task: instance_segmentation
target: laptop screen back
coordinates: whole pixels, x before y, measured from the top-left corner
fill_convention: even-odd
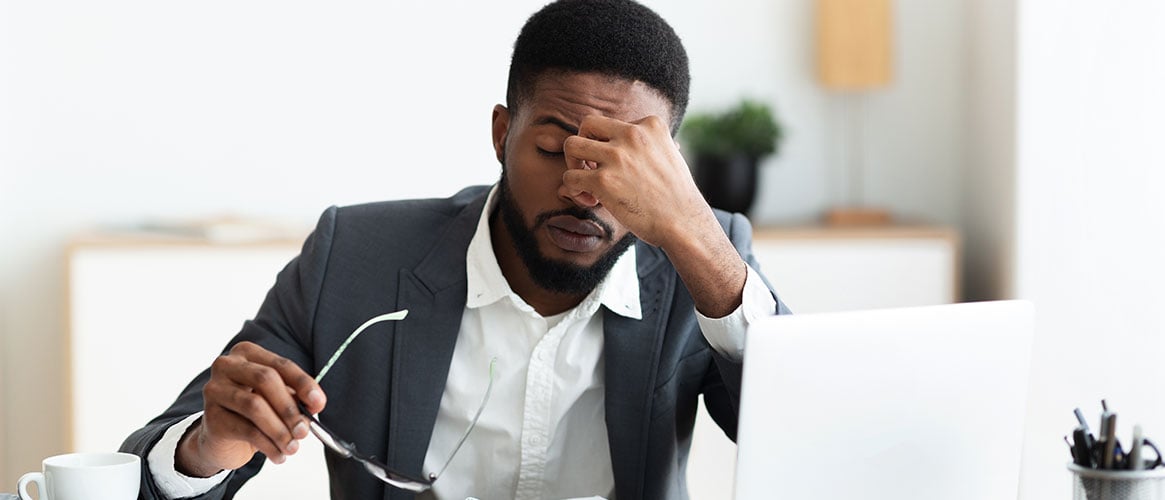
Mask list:
[[[748,332],[743,378],[736,488],[736,500],[775,498],[790,500],[833,498],[892,499],[1015,499],[1017,494],[1033,326],[1033,306],[1018,300],[884,310],[774,317],[755,324]]]

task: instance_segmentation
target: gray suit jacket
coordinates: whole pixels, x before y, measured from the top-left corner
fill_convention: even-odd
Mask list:
[[[409,309],[407,321],[379,323],[361,335],[360,348],[348,350],[323,383],[329,405],[321,416],[325,425],[396,469],[420,477],[466,302],[466,253],[486,198],[487,188],[473,186],[448,199],[396,201],[327,209],[298,256],[282,270],[254,319],[247,321],[226,349],[241,341],[252,341],[299,364],[310,373],[317,373],[346,336],[369,317],[400,309]],[[639,242],[637,250],[643,320],[629,319],[603,309],[606,419],[617,498],[686,498],[685,470],[699,394],[703,394],[710,413],[730,438],[735,439],[741,366],[718,355],[708,344],[697,326],[692,299],[662,250]],[[353,462],[327,452],[332,499],[403,499],[412,495],[384,485]],[[203,407],[201,390],[210,376],[207,370],[193,380],[169,409],[127,439],[121,449],[144,457],[168,427]],[[716,214],[734,245],[755,269],[757,264],[750,251],[751,227],[742,215]],[[264,457],[260,453],[248,464],[202,498],[229,498],[262,467]],[[142,498],[161,498],[148,470],[143,470]],[[778,300],[777,313],[788,312]]]

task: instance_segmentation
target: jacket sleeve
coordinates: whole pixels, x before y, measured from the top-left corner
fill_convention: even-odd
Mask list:
[[[245,322],[241,330],[225,347],[224,354],[239,342],[250,341],[289,359],[309,371],[313,365],[312,335],[316,306],[324,280],[333,240],[337,208],[331,206],[321,217],[316,228],[305,242],[300,255],[295,258],[278,274],[275,285],[269,291],[254,319]],[[148,466],[148,453],[170,426],[203,409],[203,388],[211,375],[208,368],[192,380],[172,405],[160,415],[129,436],[121,446],[121,451],[135,454],[142,458],[142,480],[139,499],[162,500],[166,498],[159,491]],[[241,486],[261,469],[266,456],[256,452],[255,457],[243,467],[232,472],[224,481],[197,499],[231,499]]]
[[[708,412],[729,438],[735,441],[739,408],[743,362],[726,358],[714,349],[708,349],[712,352],[713,367],[708,372],[703,382],[702,391]],[[717,211],[717,215],[730,240],[745,262],[756,271],[773,296],[775,307],[771,314],[791,314],[789,310],[778,297],[772,285],[765,276],[751,249],[752,229],[747,218],[740,214],[729,214]]]

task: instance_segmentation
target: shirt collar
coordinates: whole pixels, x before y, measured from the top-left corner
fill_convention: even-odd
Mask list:
[[[473,309],[485,306],[510,295],[520,304],[525,304],[512,290],[502,273],[492,246],[489,217],[497,205],[498,186],[494,184],[490,191],[473,237],[469,245],[467,255],[467,308]],[[637,268],[636,248],[633,244],[616,262],[608,275],[582,303],[586,304],[597,297],[601,305],[622,316],[634,319],[642,319]]]

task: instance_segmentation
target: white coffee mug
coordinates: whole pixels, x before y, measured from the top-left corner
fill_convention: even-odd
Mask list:
[[[23,475],[18,481],[18,492],[22,500],[34,500],[27,488],[29,483],[37,483],[39,500],[135,500],[139,493],[141,469],[139,456],[127,453],[104,452],[100,453],[77,453],[54,456],[42,461],[43,472],[34,472]]]

